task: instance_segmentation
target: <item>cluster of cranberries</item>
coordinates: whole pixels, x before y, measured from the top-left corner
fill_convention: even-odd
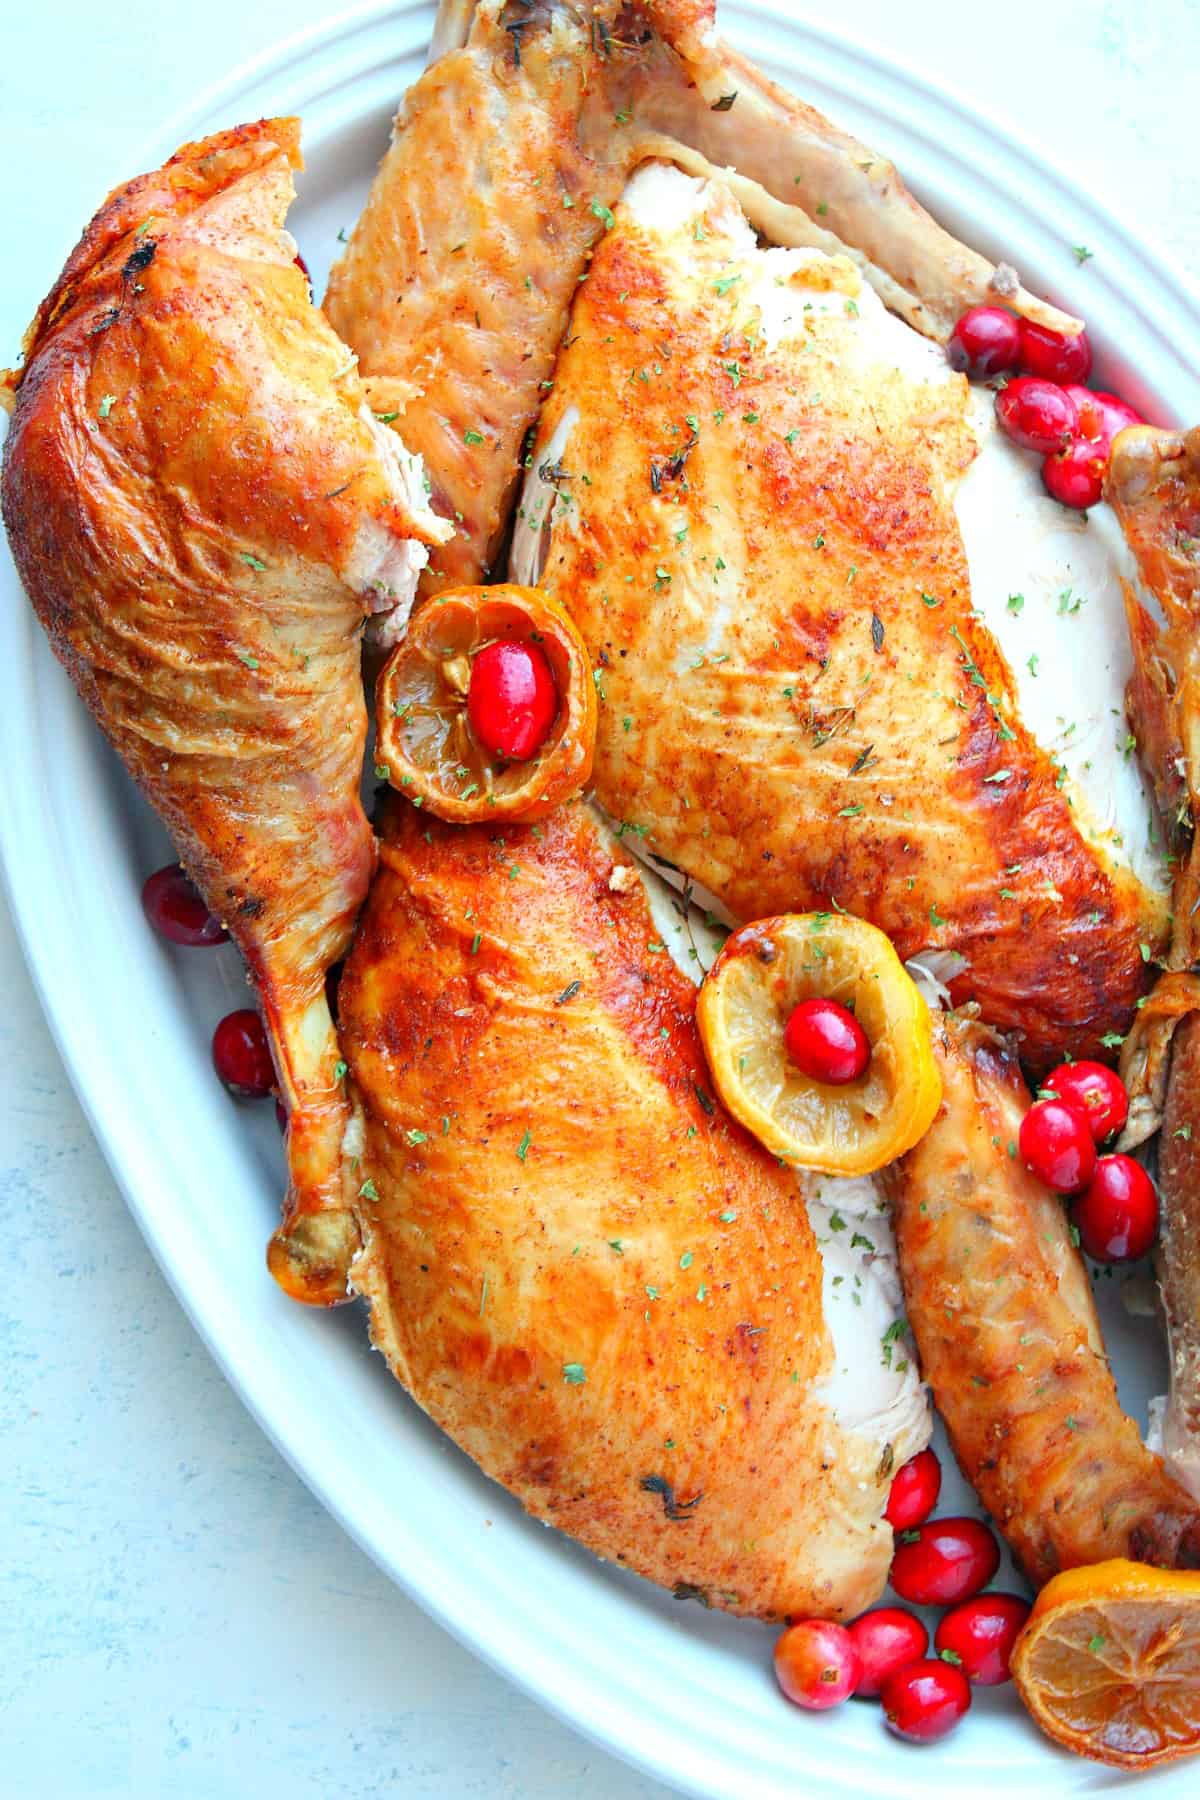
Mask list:
[[[199,893],[178,862],[159,869],[146,880],[142,892],[143,909],[152,927],[170,942],[187,947],[208,947],[226,942],[226,933],[220,922],[210,913]],[[216,1073],[228,1090],[240,1099],[254,1100],[268,1097],[275,1085],[275,1075],[265,1029],[257,1013],[249,1008],[233,1011],[219,1021],[212,1037],[212,1058]]]
[[[907,1607],[887,1606],[869,1611],[847,1627],[823,1620],[801,1620],[789,1626],[776,1645],[773,1665],[786,1698],[809,1710],[824,1710],[853,1696],[880,1699],[889,1729],[912,1743],[932,1742],[951,1731],[970,1707],[972,1685],[996,1685],[1008,1679],[1011,1653],[1030,1609],[1027,1601],[1013,1594],[980,1592],[995,1575],[1000,1559],[998,1543],[988,1527],[972,1517],[930,1518],[940,1490],[942,1472],[934,1451],[924,1449],[895,1475],[885,1514],[898,1537],[890,1578],[895,1594],[914,1605],[947,1607],[935,1631],[932,1657],[926,1625]]]
[[[1159,1208],[1155,1185],[1141,1164],[1122,1152],[1099,1155],[1096,1147],[1122,1128],[1128,1115],[1128,1094],[1118,1075],[1100,1063],[1085,1061],[1063,1064],[1053,1071],[1020,1125],[1018,1151],[1028,1171],[1056,1192],[1073,1197],[1071,1215],[1082,1248],[1097,1262],[1112,1264],[1136,1260],[1148,1252],[1157,1236]]]
[[[1138,414],[1115,394],[1086,388],[1093,357],[1086,330],[1073,339],[1020,318],[1000,307],[980,305],[958,319],[947,348],[952,366],[976,378],[1009,377],[995,403],[1000,424],[1012,441],[1043,456],[1043,480],[1052,497],[1069,506],[1085,510],[1101,500],[1104,475],[1114,437],[1125,427],[1143,423]]]

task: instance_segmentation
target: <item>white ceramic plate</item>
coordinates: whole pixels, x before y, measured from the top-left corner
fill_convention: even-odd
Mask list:
[[[208,1038],[217,1018],[246,995],[234,952],[172,951],[147,931],[138,902],[143,876],[168,858],[166,838],[98,736],[46,646],[5,553],[1,566],[0,656],[8,677],[0,740],[6,778],[0,844],[15,914],[49,1020],[83,1105],[146,1238],[193,1321],[255,1416],[313,1490],[382,1567],[466,1643],[604,1746],[688,1791],[708,1796],[889,1795],[915,1790],[1031,1799],[1108,1790],[1115,1777],[1052,1750],[1025,1720],[1011,1692],[981,1693],[966,1728],[932,1754],[885,1739],[877,1707],[855,1705],[816,1719],[781,1703],[769,1674],[769,1632],[679,1603],[531,1521],[427,1422],[368,1351],[358,1310],[314,1314],[289,1304],[265,1273],[262,1254],[281,1192],[281,1150],[269,1108],[236,1109],[209,1073]],[[1109,380],[1164,423],[1200,418],[1200,307],[1185,282],[1101,207],[978,115],[842,37],[788,18],[786,0],[722,5],[723,30],[798,92],[889,154],[943,222],[983,250],[1017,263],[1027,281],[1086,314]],[[300,112],[309,166],[290,222],[321,291],[339,234],[360,208],[399,96],[420,69],[434,7],[426,0],[404,0],[350,12],[239,72],[146,147],[147,168],[186,138],[265,113]],[[1125,1318],[1112,1283],[1103,1284],[1107,1333],[1128,1406],[1139,1412],[1164,1375],[1156,1325]],[[1156,1800],[1194,1791],[1195,1771],[1180,1767],[1155,1781]],[[1098,254],[1075,280],[1066,247],[1083,240]],[[971,1504],[965,1488],[950,1476],[946,1509]],[[1104,356],[1113,344],[1127,346],[1136,368]],[[404,1681],[404,1646],[396,1645],[396,1682]]]

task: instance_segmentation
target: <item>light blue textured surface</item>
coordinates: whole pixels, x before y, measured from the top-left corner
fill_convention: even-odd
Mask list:
[[[0,1231],[7,1277],[0,1317],[0,1793],[50,1800],[216,1800],[244,1796],[464,1796],[646,1800],[666,1794],[577,1738],[464,1652],[395,1590],[320,1509],[258,1431],[201,1347],[136,1233],[70,1092],[0,902]],[[858,0],[850,25],[1007,119],[1196,271],[1200,270],[1200,182],[1188,150],[1200,30],[1197,0],[1166,0],[1153,10],[1025,0],[984,11],[935,3],[916,9]],[[0,89],[1,360],[6,360],[80,226],[158,122],[238,62],[324,13],[315,0],[210,0],[202,12],[128,0],[112,14],[72,0],[6,22]]]

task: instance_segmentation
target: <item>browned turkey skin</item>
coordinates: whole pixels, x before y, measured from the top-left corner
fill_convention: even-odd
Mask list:
[[[444,0],[434,34],[435,62],[406,95],[364,213],[331,276],[325,306],[334,327],[356,353],[376,411],[392,415],[409,448],[422,453],[434,484],[435,505],[459,527],[451,543],[431,560],[423,591],[485,579],[501,552],[520,470],[522,445],[552,384],[554,364],[578,283],[628,176],[647,156],[664,155],[702,172],[710,160],[737,165],[733,183],[750,216],[774,241],[848,252],[894,310],[927,335],[945,338],[963,310],[989,296],[1069,333],[1080,323],[1026,293],[1010,269],[998,269],[948,235],[912,198],[894,167],[783,90],[709,32],[714,10],[705,0],[597,0]]]
[[[381,861],[339,992],[341,1034],[363,1123],[357,1202],[363,1247],[351,1274],[370,1304],[372,1338],[417,1403],[531,1512],[634,1571],[714,1607],[771,1620],[793,1613],[852,1618],[880,1594],[890,1562],[893,1536],[882,1516],[893,1467],[926,1441],[924,1410],[879,1432],[845,1424],[821,1386],[835,1353],[822,1302],[822,1258],[793,1175],[749,1138],[713,1097],[695,1022],[696,990],[666,956],[632,861],[583,803],[566,804],[536,826],[449,826],[389,797],[381,826]]]

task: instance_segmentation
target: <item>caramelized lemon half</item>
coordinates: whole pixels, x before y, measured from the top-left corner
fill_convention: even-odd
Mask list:
[[[1038,1725],[1057,1742],[1076,1753],[1125,1769],[1144,1769],[1200,1750],[1200,1573],[1158,1569],[1119,1558],[1091,1566],[1072,1569],[1053,1578],[1041,1591],[1014,1650],[1011,1667],[1019,1694]]]
[[[376,686],[376,761],[393,788],[448,822],[538,818],[581,790],[590,776],[596,739],[596,693],[584,642],[563,607],[537,590],[513,585],[453,589],[424,602],[381,671]],[[557,715],[537,753],[527,760],[507,761],[491,753],[474,734],[467,713],[474,661],[488,645],[507,641],[536,646],[548,661],[559,697]]]
[[[726,1107],[769,1149],[788,1162],[832,1175],[870,1174],[909,1150],[927,1130],[941,1102],[941,1084],[933,1056],[929,1009],[884,933],[863,921],[845,914],[787,914],[755,922],[732,934],[703,984],[698,999],[698,1022],[713,1080]],[[835,1000],[853,1012],[871,1047],[863,1075],[835,1086],[804,1073],[788,1055],[783,1033],[798,1003],[817,996]]]

